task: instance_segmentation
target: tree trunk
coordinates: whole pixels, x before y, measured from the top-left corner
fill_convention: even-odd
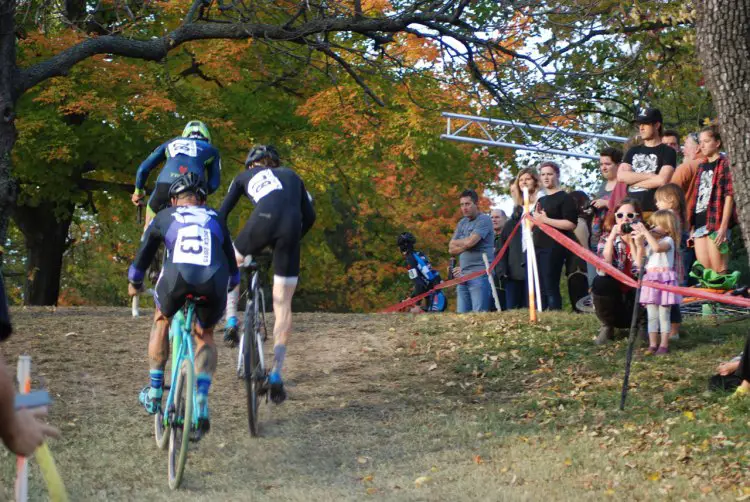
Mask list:
[[[72,221],[73,205],[68,206],[66,216],[61,219],[57,218],[54,205],[49,203],[43,203],[36,207],[18,206],[14,213],[14,219],[24,235],[27,249],[27,276],[24,292],[24,305],[56,305],[59,293],[63,256],[67,246],[68,231]]]
[[[706,83],[711,93],[719,121],[722,135],[722,150],[727,152],[730,162],[740,226],[746,247],[750,250],[750,3],[746,0],[704,0],[697,4],[698,16],[696,22],[696,44]]]
[[[14,105],[15,99],[13,86],[17,76],[16,59],[14,14],[15,16],[15,0],[0,0],[0,250],[5,246],[9,218],[16,199],[16,185],[12,177],[11,151],[16,140],[15,117]]]

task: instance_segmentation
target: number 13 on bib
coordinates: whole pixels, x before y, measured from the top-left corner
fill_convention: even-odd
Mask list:
[[[174,248],[174,252],[173,263],[183,263],[201,266],[210,266],[211,262],[211,233],[209,229],[201,227],[197,225],[192,225],[178,229],[176,244]]]

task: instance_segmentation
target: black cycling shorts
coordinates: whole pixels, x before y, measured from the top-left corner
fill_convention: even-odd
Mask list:
[[[192,294],[196,301],[195,313],[202,328],[210,328],[216,325],[222,318],[226,305],[227,296],[228,278],[225,273],[217,273],[207,282],[196,285],[187,283],[176,268],[171,267],[163,270],[155,288],[155,301],[160,311],[166,316],[170,318],[176,314],[184,304],[188,295]],[[198,300],[199,297],[205,297],[205,299]]]
[[[258,255],[265,247],[269,246],[273,248],[273,267],[275,276],[294,279],[299,276],[300,262],[301,220],[298,214],[281,213],[277,215],[256,208],[234,242],[235,249],[242,255]]]
[[[148,206],[154,214],[158,213],[161,210],[171,206],[171,201],[169,195],[171,184],[167,183],[157,183],[148,201]]]

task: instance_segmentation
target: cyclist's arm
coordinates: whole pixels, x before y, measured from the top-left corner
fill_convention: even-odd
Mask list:
[[[158,214],[151,222],[143,237],[140,247],[133,262],[129,268],[128,273],[128,281],[138,288],[143,282],[146,271],[153,260],[163,239],[159,223],[161,219]]]
[[[305,188],[304,184],[302,181],[301,198],[302,224],[302,231],[301,235],[303,238],[313,225],[316,219],[316,214],[311,201],[311,197]]]
[[[221,161],[219,153],[217,149],[214,156],[207,165],[207,177],[206,175],[208,195],[214,193],[218,188],[220,184]]]
[[[232,182],[219,210],[219,214],[222,220],[226,221],[230,212],[233,210],[237,203],[244,193],[243,184],[241,179],[243,175],[239,174]]]
[[[165,154],[168,142],[159,146],[150,154],[148,158],[143,161],[138,168],[137,172],[135,185],[136,189],[136,193],[142,192],[144,190],[146,181],[150,172],[166,159]]]
[[[235,256],[235,253],[230,233],[225,222],[220,221],[223,235],[223,243],[222,247],[228,263],[229,273],[229,290],[233,290],[240,282],[240,275]]]

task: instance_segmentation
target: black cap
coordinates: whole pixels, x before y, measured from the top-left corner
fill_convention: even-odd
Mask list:
[[[653,108],[647,108],[640,113],[635,119],[635,123],[640,124],[652,124],[658,122],[663,124],[663,118],[661,113],[659,109]]]

